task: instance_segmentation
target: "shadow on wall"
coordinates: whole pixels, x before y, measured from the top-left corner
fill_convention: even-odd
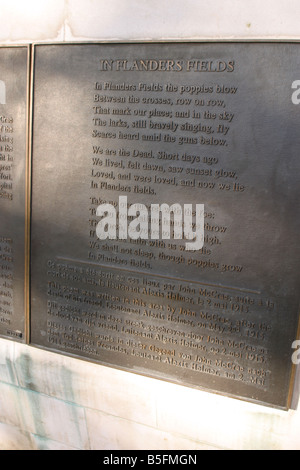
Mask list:
[[[73,383],[72,373],[67,367],[61,366],[55,360],[52,364],[48,362],[46,367],[39,363],[34,362],[31,358],[29,354],[21,354],[18,359],[16,365],[19,375],[19,381],[21,386],[32,392],[27,391],[23,393],[22,398],[17,404],[18,413],[20,424],[20,428],[38,436],[58,441],[71,446],[80,448],[86,440],[85,422],[82,429],[82,408],[76,404],[75,392],[76,388]],[[64,431],[67,426],[67,435],[64,435]],[[43,389],[38,385],[43,384]],[[39,381],[35,381],[38,375]]]

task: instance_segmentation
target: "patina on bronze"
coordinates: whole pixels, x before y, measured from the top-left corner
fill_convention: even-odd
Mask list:
[[[298,186],[300,138],[298,130],[299,107],[296,103],[299,45],[286,43],[196,43],[144,44],[104,44],[38,45],[34,50],[32,227],[31,344],[137,373],[284,409],[289,407],[293,371],[291,343],[297,338],[298,312],[298,267],[299,195]],[[185,250],[185,240],[144,237],[100,241],[97,236],[97,207],[108,202],[120,212],[119,196],[127,196],[129,206],[138,202],[150,208],[150,204],[205,204],[204,247],[193,252]]]
[[[11,47],[0,47],[0,181],[0,317],[0,336],[20,341],[25,341],[26,331],[26,303],[28,288],[26,287],[27,277],[25,271],[25,259],[28,254],[26,247],[28,239],[26,234],[27,208],[27,178],[28,174],[27,153],[27,140],[29,69],[28,71],[29,50],[27,46],[13,46]]]

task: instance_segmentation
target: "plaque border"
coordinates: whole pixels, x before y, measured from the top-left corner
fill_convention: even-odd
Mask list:
[[[208,38],[194,39],[182,38],[180,39],[161,39],[149,40],[141,39],[111,40],[107,39],[103,40],[89,40],[46,42],[33,42],[23,47],[28,47],[29,54],[28,63],[28,96],[29,100],[28,111],[28,133],[27,184],[26,205],[27,209],[26,216],[26,262],[25,266],[26,272],[26,280],[25,284],[28,289],[25,293],[26,297],[26,344],[31,347],[52,353],[105,367],[112,369],[131,373],[140,376],[210,393],[269,408],[283,410],[283,411],[296,410],[300,401],[300,396],[299,389],[296,385],[296,378],[300,373],[300,364],[297,365],[292,362],[285,405],[281,406],[248,397],[241,396],[217,390],[208,389],[200,385],[187,384],[175,379],[160,377],[153,374],[135,370],[113,364],[102,362],[66,351],[39,345],[31,342],[31,278],[30,274],[31,258],[31,232],[32,198],[31,185],[33,150],[34,93],[35,69],[35,59],[37,47],[58,46],[121,45],[167,44],[165,45],[181,44],[299,44],[300,39],[284,38]],[[300,304],[298,307],[298,323],[295,340],[300,340]]]
[[[33,49],[32,44],[28,44],[28,70],[27,83],[28,81],[27,92],[27,97],[28,101],[27,110],[27,140],[26,144],[27,148],[26,171],[26,191],[25,226],[25,286],[24,284],[25,292],[25,319],[26,323],[25,330],[25,341],[28,346],[30,343],[30,330],[31,292],[30,270],[31,260],[31,188],[32,147],[32,133],[33,125],[32,121],[33,111],[32,105],[33,89],[33,83],[31,71],[33,60],[33,54],[32,56]]]

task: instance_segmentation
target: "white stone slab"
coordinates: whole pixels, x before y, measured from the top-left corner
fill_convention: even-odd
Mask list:
[[[154,395],[151,386],[153,380],[137,375],[90,363],[65,356],[22,345],[16,345],[15,365],[20,386],[54,397],[86,407],[103,411],[110,414],[146,424],[156,425],[156,412]]]
[[[19,389],[12,385],[0,382],[0,423],[4,423],[18,427],[20,427],[21,424],[19,412]]]
[[[9,403],[9,409],[2,409],[0,415],[0,421],[7,420],[8,424],[12,424],[20,428],[20,430],[29,432],[36,435],[77,448],[83,449],[88,448],[88,442],[85,417],[83,408],[34,392],[21,389],[16,390],[12,390],[12,386],[4,391],[2,385],[1,396],[5,396]],[[2,394],[3,390],[5,394]]]
[[[37,41],[58,41],[63,40],[65,23],[65,0],[9,0],[0,0],[1,23],[0,34],[0,43],[23,43]]]
[[[84,39],[110,39],[129,40],[146,39],[150,40],[165,39],[202,39],[237,38],[300,37],[299,23],[300,7],[298,0],[288,0],[284,2],[271,0],[239,0],[216,0],[212,2],[201,0],[112,0],[108,2],[104,0],[68,0],[67,26],[65,33],[65,40]]]
[[[92,450],[175,450],[214,450],[216,449],[212,446],[191,440],[185,439],[175,433],[169,433],[161,431],[157,429],[138,424],[133,422],[108,415],[92,410],[87,410],[86,413],[89,436]]]
[[[8,340],[0,339],[0,381],[17,385],[17,381],[14,364],[14,342]]]
[[[32,442],[30,433],[22,431],[14,426],[0,423],[0,451],[28,450],[34,450]]]
[[[158,428],[170,432],[176,429],[180,429],[180,433],[187,438],[208,442],[213,445],[235,450],[258,450],[262,449],[275,450],[284,449],[285,436],[294,437],[294,445],[300,430],[298,417],[299,413],[291,411],[287,412],[228,398],[222,396],[185,388],[186,387],[171,387],[169,383],[165,384],[157,403]]]

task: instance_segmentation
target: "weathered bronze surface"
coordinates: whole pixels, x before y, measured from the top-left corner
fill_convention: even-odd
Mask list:
[[[26,216],[27,130],[28,79],[28,47],[24,46],[16,47],[0,47],[0,228],[0,336],[20,341],[25,341],[25,251],[26,239],[25,232]]]
[[[115,367],[280,408],[289,408],[293,366],[291,358],[293,341],[297,337],[298,309],[299,157],[300,143],[297,89],[291,88],[298,77],[299,45],[284,43],[173,44],[108,44],[38,45],[34,52],[32,230],[31,341],[34,345]],[[98,240],[96,230],[100,217],[95,213],[99,204],[110,203],[118,207],[119,196],[127,196],[128,203],[157,204],[205,204],[204,247],[197,251],[186,251],[185,240],[132,240]]]

